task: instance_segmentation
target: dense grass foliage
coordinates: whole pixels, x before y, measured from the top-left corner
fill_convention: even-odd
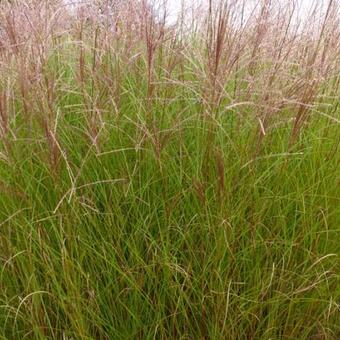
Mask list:
[[[142,19],[131,11],[132,1],[116,15],[128,18],[118,34],[108,23],[115,12],[106,15],[107,21],[93,21],[92,6],[62,13],[57,2],[44,2],[37,15],[34,2],[1,5],[3,43],[0,52],[0,132],[0,337],[6,339],[337,339],[340,335],[340,227],[339,163],[340,159],[339,118],[339,50],[338,2],[331,1],[327,13],[318,19],[321,26],[311,28],[308,20],[304,29],[295,30],[289,11],[282,13],[265,1],[252,15],[256,21],[245,25],[233,17],[245,2],[236,1],[240,7],[225,2],[204,12],[205,18],[192,22],[187,31],[184,17],[173,27],[168,26],[153,6],[141,6]],[[21,31],[24,21],[16,25],[12,19],[27,17],[26,28]],[[72,17],[70,26],[58,18],[60,14]],[[142,5],[135,1],[135,11]]]

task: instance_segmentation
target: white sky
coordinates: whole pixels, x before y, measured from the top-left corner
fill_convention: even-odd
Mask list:
[[[282,5],[292,3],[293,1],[298,3],[300,8],[299,12],[300,12],[302,16],[307,14],[312,7],[312,6],[316,4],[321,5],[321,4],[325,5],[329,0],[274,0],[277,1]],[[191,7],[190,6],[190,4],[198,2],[194,0],[167,0],[168,7],[169,11],[169,15],[170,21],[175,21],[176,17],[180,10],[183,2],[184,2],[185,6]],[[198,0],[199,3],[208,4],[208,0]],[[249,0],[250,3],[251,0]]]

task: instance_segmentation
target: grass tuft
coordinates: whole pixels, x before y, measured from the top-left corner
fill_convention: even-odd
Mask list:
[[[299,15],[300,0],[287,4],[280,1],[207,1],[200,6],[184,4],[176,22],[169,21],[166,1],[97,1],[69,4],[55,0],[0,1],[0,337],[7,339],[334,339],[340,338],[339,148],[340,48],[339,1],[315,2],[308,14]]]

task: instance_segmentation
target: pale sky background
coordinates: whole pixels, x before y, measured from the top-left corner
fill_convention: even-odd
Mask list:
[[[322,7],[321,4],[325,5],[329,0],[275,0],[278,1],[282,4],[288,4],[294,2],[292,1],[298,2],[298,3],[300,7],[299,12],[301,16],[306,16],[312,6],[317,3]],[[189,7],[191,2],[192,3],[197,1],[194,0],[168,0],[168,5],[170,21],[175,21],[178,13],[179,13],[180,9],[181,9],[182,3],[184,1],[185,5]],[[204,3],[208,4],[208,0],[199,0],[198,2],[200,3]]]
[[[151,3],[160,4],[165,1],[167,4],[167,22],[171,24],[175,23],[182,6],[186,9],[185,14],[191,14],[190,7],[195,3],[195,8],[197,4],[201,4],[205,7],[209,4],[209,0],[147,0]],[[320,9],[324,12],[327,4],[330,0],[273,0],[274,3],[278,3],[282,6],[288,5],[294,3],[298,3],[298,12],[294,13],[301,19],[306,18],[311,8],[317,4]],[[63,0],[66,4],[79,3],[90,3],[94,0]],[[261,0],[246,0],[246,5],[250,4],[250,8],[252,3],[257,3]],[[223,0],[232,2],[234,0]],[[220,0],[213,0],[217,2]],[[340,0],[336,0],[340,2]]]

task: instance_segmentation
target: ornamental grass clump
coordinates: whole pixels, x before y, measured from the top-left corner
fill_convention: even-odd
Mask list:
[[[303,1],[261,0],[207,0],[200,3],[182,1],[180,13],[172,15],[172,2],[153,0],[37,1],[0,1],[0,336],[6,339],[338,339],[340,335],[339,153],[340,93],[340,4],[338,0],[316,1],[306,10]]]

